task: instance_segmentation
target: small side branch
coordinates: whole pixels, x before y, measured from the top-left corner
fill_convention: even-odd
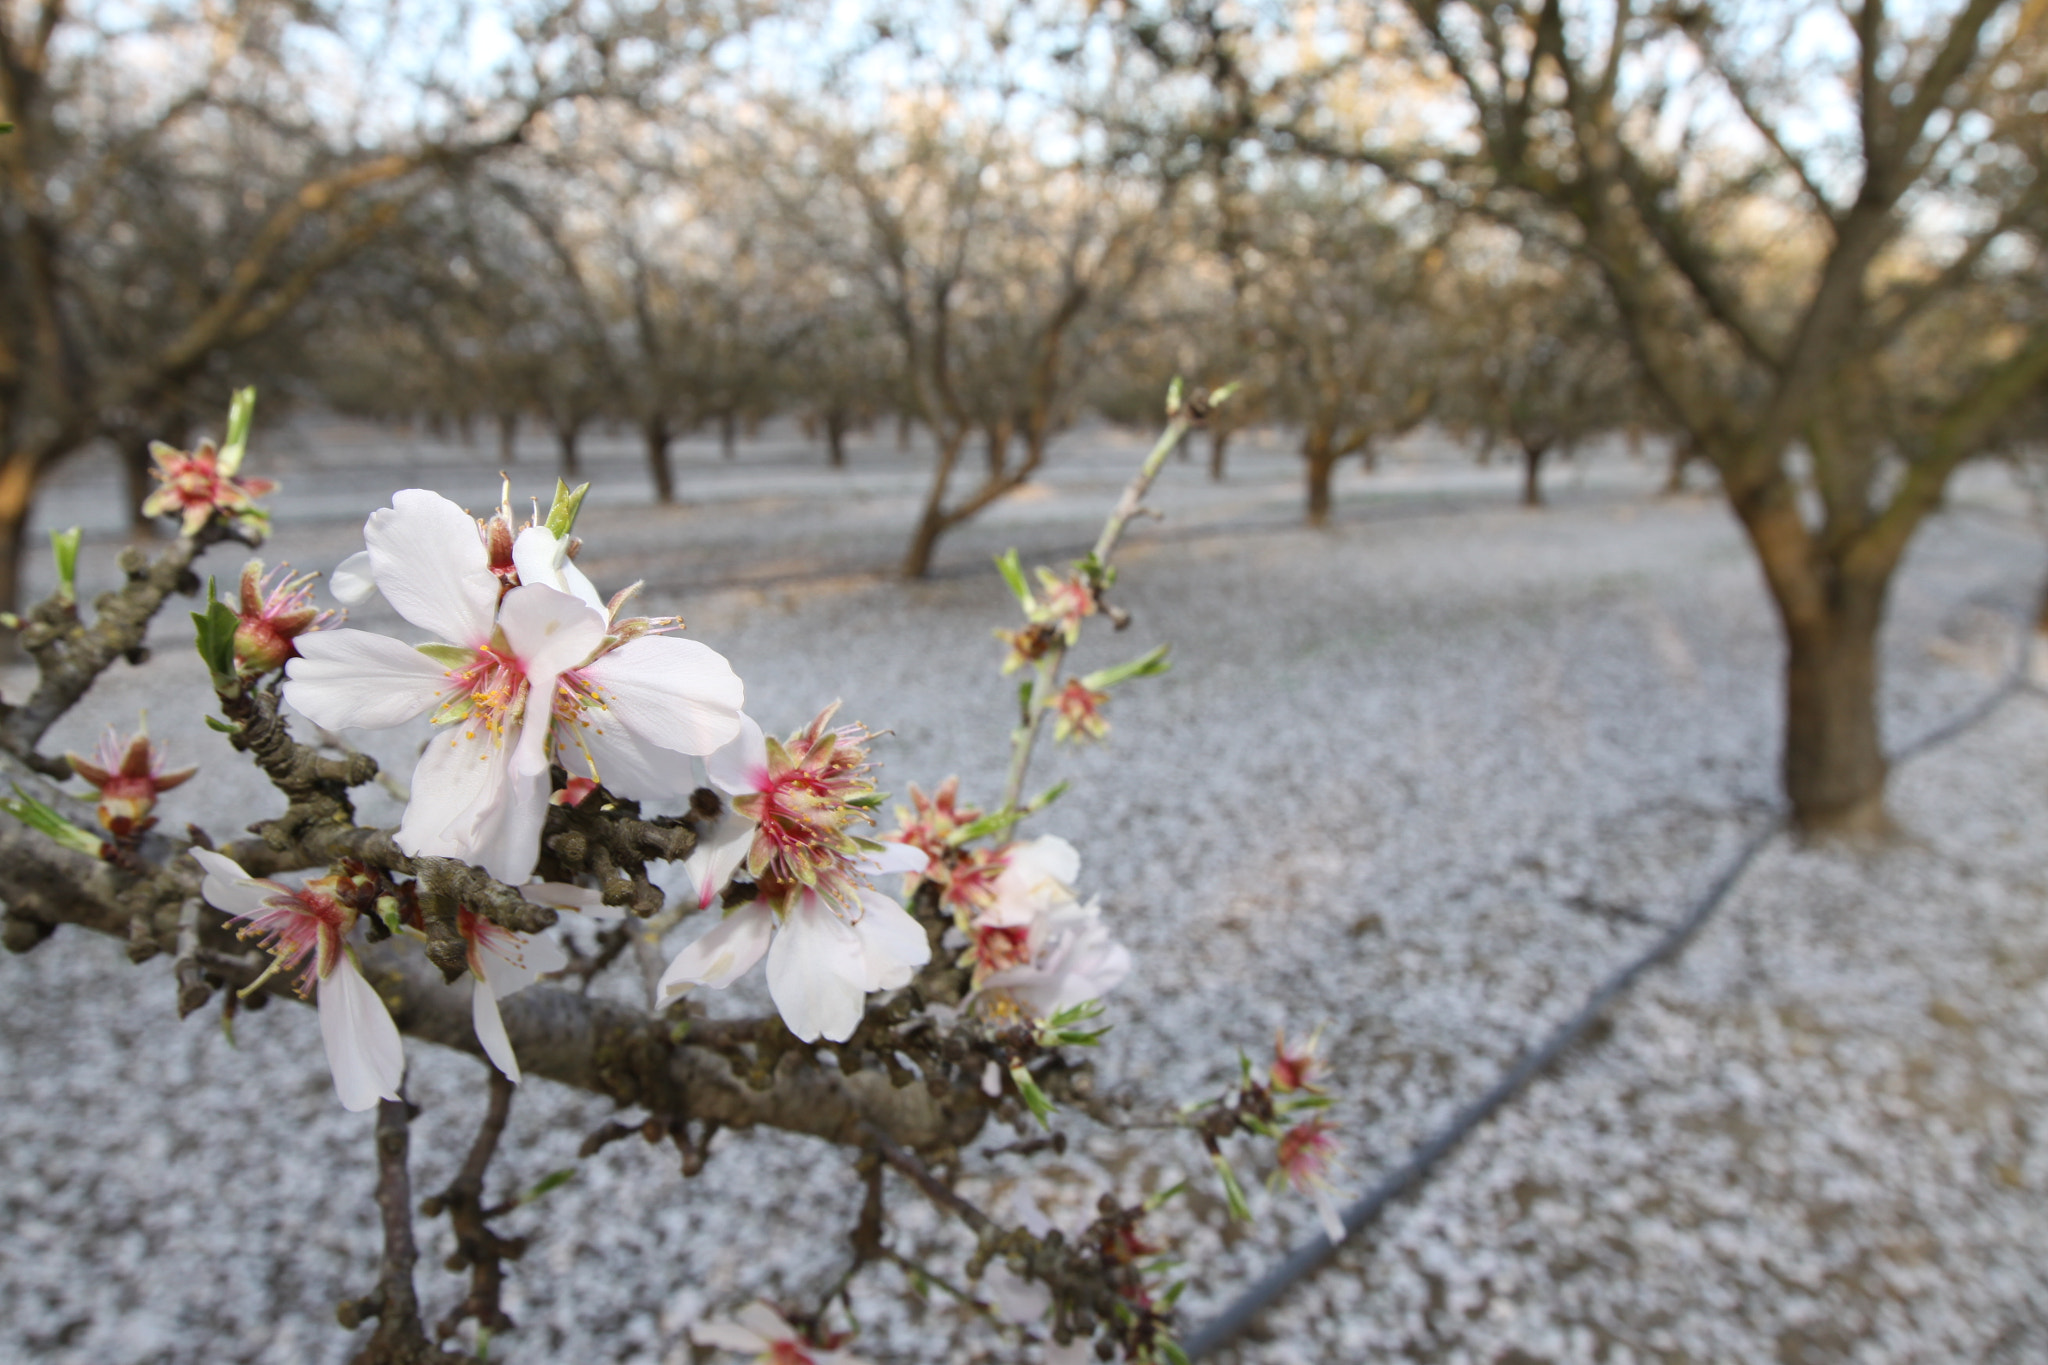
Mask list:
[[[356,1356],[352,1365],[427,1365],[452,1359],[428,1341],[421,1321],[413,1273],[418,1258],[412,1219],[409,1155],[410,1105],[404,1099],[379,1102],[375,1134],[378,1174],[377,1201],[384,1238],[377,1288],[363,1298],[343,1303],[336,1312],[342,1327],[353,1329],[372,1316],[378,1323],[372,1338]]]
[[[436,1326],[436,1337],[441,1341],[453,1336],[464,1319],[474,1319],[481,1330],[493,1333],[513,1329],[514,1323],[500,1306],[504,1262],[518,1260],[528,1247],[525,1237],[503,1238],[487,1226],[487,1218],[512,1208],[489,1209],[483,1202],[485,1176],[507,1125],[515,1085],[495,1070],[491,1072],[487,1111],[465,1161],[451,1184],[439,1195],[424,1202],[422,1212],[431,1218],[446,1212],[456,1237],[457,1249],[449,1264],[451,1269],[470,1269],[470,1287],[467,1296]]]

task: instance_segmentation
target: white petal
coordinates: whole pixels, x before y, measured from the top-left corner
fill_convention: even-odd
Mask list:
[[[497,619],[525,674],[529,687],[521,741],[515,754],[515,771],[526,776],[546,773],[548,766],[544,745],[552,722],[558,675],[586,660],[604,638],[605,624],[601,613],[571,596],[546,586],[519,587],[506,595]]]
[[[296,640],[300,656],[288,661],[284,698],[295,710],[329,730],[386,728],[407,722],[435,707],[452,689],[448,668],[411,646],[390,637],[351,629],[311,631]]]
[[[548,974],[559,971],[567,965],[568,957],[558,941],[543,934],[531,935],[497,929],[488,933],[477,945],[475,956],[494,992],[500,998],[516,993]]]
[[[910,845],[883,840],[881,851],[864,855],[860,862],[861,870],[872,876],[922,873],[929,864],[929,856],[923,851]]]
[[[796,1336],[794,1328],[771,1307],[763,1301],[755,1300],[735,1314],[737,1323],[769,1343],[794,1340]]]
[[[1065,1347],[1049,1340],[1043,1347],[1043,1365],[1093,1365],[1097,1358],[1094,1353],[1092,1336],[1078,1336]]]
[[[485,728],[457,724],[435,734],[413,772],[412,794],[397,835],[398,846],[408,854],[459,858],[486,868],[494,877],[515,885],[528,878],[538,857],[539,836],[546,812],[547,776],[516,777],[510,770],[510,746]]]
[[[235,862],[224,855],[194,846],[190,851],[206,873],[201,893],[206,902],[231,915],[248,916],[262,909],[276,889],[250,876]]]
[[[730,795],[742,795],[758,791],[765,785],[767,770],[765,737],[761,728],[751,717],[741,713],[739,732],[733,739],[705,757],[705,768],[710,781]]]
[[[871,990],[896,988],[909,983],[915,968],[931,960],[929,939],[923,926],[895,902],[877,892],[863,890],[859,896],[863,914],[852,926],[861,942],[867,987]]]
[[[490,570],[488,556],[475,520],[455,503],[428,490],[410,489],[395,493],[392,507],[372,513],[364,529],[375,583],[400,616],[440,640],[478,648],[489,641],[499,597],[499,580]]]
[[[519,887],[522,896],[533,903],[575,912],[595,922],[617,921],[627,914],[625,907],[605,905],[602,891],[569,884],[543,881]]]
[[[319,980],[316,992],[318,1013],[327,1057],[337,1093],[346,1110],[361,1111],[372,1107],[381,1099],[396,1100],[404,1072],[403,1046],[398,1032],[381,998],[344,951],[329,974]]]
[[[708,909],[749,855],[757,825],[733,812],[726,812],[709,828],[700,833],[699,842],[682,864],[698,909]]]
[[[863,1012],[866,970],[861,938],[813,893],[802,896],[776,933],[768,954],[767,975],[771,996],[787,1027],[804,1042],[814,1042],[821,1036],[835,1042],[845,1041],[859,1024]]]
[[[540,840],[548,807],[549,775],[545,771],[529,775],[512,774],[498,801],[486,809],[474,832],[474,850],[468,859],[507,884],[516,885],[531,875],[538,859]]]
[[[724,657],[700,642],[661,636],[643,636],[608,652],[579,671],[582,678],[596,689],[598,707],[591,712],[593,728],[621,728],[623,737],[686,755],[710,755],[740,734],[744,687]],[[596,712],[605,713],[602,722],[594,718]]]
[[[472,996],[472,1014],[474,1031],[487,1057],[507,1079],[515,1083],[521,1081],[521,1073],[490,982],[485,979],[473,979]]]
[[[1018,1325],[1031,1324],[1044,1316],[1052,1304],[1051,1292],[1044,1284],[1022,1277],[999,1261],[990,1263],[984,1272],[980,1286],[982,1295],[1001,1316]]]
[[[734,1322],[722,1320],[708,1320],[692,1324],[689,1330],[692,1340],[702,1346],[748,1354],[764,1354],[772,1348],[772,1342]]]
[[[1331,1246],[1336,1247],[1343,1243],[1347,1235],[1342,1216],[1330,1191],[1324,1187],[1316,1186],[1310,1192],[1319,1220]]]
[[[556,753],[568,771],[590,776],[618,795],[644,802],[682,802],[698,785],[691,758],[675,750],[659,747],[631,734],[607,708],[579,708],[573,721],[555,717]]]
[[[605,604],[592,583],[567,556],[567,543],[544,526],[535,525],[520,531],[513,544],[513,561],[518,570],[521,584],[547,586],[579,598],[600,611]]]
[[[670,964],[659,982],[657,1006],[664,1005],[696,984],[725,989],[751,968],[768,950],[774,927],[774,914],[765,906],[756,904],[739,907],[716,926],[682,950]]]
[[[366,550],[359,551],[343,560],[329,575],[328,586],[330,594],[345,606],[356,606],[368,600],[377,591],[373,573],[370,553]]]

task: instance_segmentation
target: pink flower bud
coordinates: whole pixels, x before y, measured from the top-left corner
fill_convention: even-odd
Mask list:
[[[238,479],[220,472],[216,447],[208,440],[189,453],[156,441],[149,449],[157,467],[152,471],[160,486],[145,500],[141,510],[145,517],[176,513],[181,519],[181,534],[195,535],[213,515],[261,523],[267,515],[255,506],[254,500],[277,490],[275,481],[259,478]]]
[[[124,741],[110,725],[98,743],[93,761],[76,754],[67,755],[74,773],[100,790],[98,813],[101,823],[116,839],[142,833],[155,822],[149,817],[159,794],[181,785],[196,773],[196,766],[165,773],[162,767],[163,755],[151,743],[145,730]]]
[[[300,635],[336,625],[343,614],[315,608],[309,585],[317,575],[310,573],[291,578],[288,564],[266,575],[261,561],[253,560],[246,564],[240,580],[239,621],[233,640],[238,669],[246,676],[258,676],[281,668],[299,653],[293,641]]]

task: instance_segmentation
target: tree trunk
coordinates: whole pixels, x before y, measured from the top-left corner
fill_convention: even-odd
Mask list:
[[[37,479],[37,461],[31,453],[17,451],[0,466],[0,610],[18,612],[22,610],[23,571],[26,559],[26,536]],[[9,631],[0,636],[0,652],[13,652],[16,647],[16,633]]]
[[[1688,468],[1700,455],[1697,445],[1688,438],[1680,438],[1673,441],[1665,482],[1661,491],[1668,496],[1675,495],[1683,491]]]
[[[519,422],[519,414],[515,409],[499,412],[497,420],[498,432],[498,451],[501,464],[508,466],[516,462],[516,439]]]
[[[1332,475],[1337,462],[1327,442],[1312,437],[1304,449],[1307,465],[1306,523],[1312,527],[1322,527],[1328,523],[1332,507]]]
[[[990,480],[1001,479],[1007,473],[1008,453],[1014,430],[1011,420],[1003,419],[988,424],[985,429],[987,470]]]
[[[670,457],[671,430],[664,415],[648,418],[643,426],[646,456],[657,499],[659,505],[668,506],[674,503],[674,480]]]
[[[727,410],[719,414],[719,434],[722,458],[730,460],[735,458],[738,435],[738,415],[736,411]]]
[[[841,469],[846,468],[845,439],[849,425],[846,413],[841,409],[835,407],[825,412],[823,422],[830,468]]]
[[[561,465],[565,480],[576,480],[580,473],[580,459],[578,447],[581,423],[557,424],[556,429]]]
[[[1527,508],[1539,508],[1545,505],[1540,482],[1541,465],[1549,448],[1548,443],[1524,443],[1522,444],[1523,460],[1523,481],[1521,505]]]
[[[937,543],[949,524],[945,508],[945,497],[953,468],[968,435],[965,429],[942,438],[930,487],[900,570],[902,577],[914,579],[927,576],[933,561]]]
[[[896,445],[899,453],[906,453],[910,450],[913,425],[913,418],[908,413],[899,413],[897,420]]]
[[[1796,622],[1787,617],[1786,714],[1782,775],[1797,826],[1809,833],[1880,832],[1886,825],[1883,797],[1889,767],[1882,746],[1878,715],[1878,638],[1889,574],[1881,582],[1846,582],[1829,595],[1828,609],[1820,619]]]
[[[1219,483],[1225,481],[1227,449],[1232,433],[1229,429],[1219,425],[1210,428],[1210,444],[1208,470],[1211,481]]]

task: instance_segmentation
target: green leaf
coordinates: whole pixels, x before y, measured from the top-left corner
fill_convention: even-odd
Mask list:
[[[551,1171],[518,1198],[517,1202],[521,1205],[531,1204],[572,1180],[576,1172],[572,1167]]]
[[[1166,400],[1166,413],[1169,418],[1178,416],[1182,409],[1184,396],[1184,385],[1181,376],[1175,375],[1170,384]]]
[[[1022,811],[999,811],[981,817],[953,831],[948,838],[948,844],[957,847],[977,839],[988,837],[1004,832],[1024,816]]]
[[[1157,1349],[1171,1365],[1190,1365],[1190,1361],[1185,1351],[1172,1338],[1160,1337],[1156,1342]]]
[[[1170,1187],[1147,1197],[1142,1206],[1143,1211],[1148,1214],[1155,1211],[1186,1190],[1187,1182],[1183,1180]]]
[[[1212,408],[1220,407],[1239,391],[1243,386],[1241,381],[1233,381],[1210,392],[1209,401]]]
[[[1023,724],[1029,727],[1032,711],[1032,704],[1035,687],[1035,679],[1028,677],[1020,682],[1018,695],[1019,703],[1019,711]]]
[[[1131,679],[1158,675],[1169,671],[1171,666],[1166,657],[1170,646],[1162,645],[1142,656],[1126,663],[1091,673],[1081,679],[1083,686],[1095,691],[1107,691]]]
[[[1020,564],[1017,549],[1011,548],[995,558],[995,565],[1020,605],[1028,612],[1036,605],[1035,600]]]
[[[66,530],[51,532],[51,541],[58,582],[57,595],[61,601],[68,603],[76,601],[76,568],[82,533],[80,528],[75,526]]]
[[[232,476],[237,472],[244,458],[253,417],[257,391],[253,386],[233,391],[225,441],[218,455],[217,467],[222,476]]]
[[[1108,1026],[1090,1031],[1077,1026],[1100,1016],[1105,1008],[1100,1001],[1091,1000],[1056,1012],[1039,1026],[1037,1041],[1042,1047],[1073,1046],[1094,1046],[1109,1030]]]
[[[1028,1070],[1020,1063],[1009,1067],[1009,1074],[1021,1097],[1036,1119],[1049,1130],[1049,1121],[1056,1108],[1038,1086]]]
[[[1252,1220],[1252,1214],[1244,1191],[1227,1158],[1219,1151],[1211,1154],[1212,1164],[1222,1182],[1230,1215],[1236,1220],[1248,1222]]]
[[[11,122],[0,122],[0,135],[10,134],[14,132],[16,125]]]
[[[546,528],[559,539],[565,539],[571,534],[582,504],[591,486],[587,481],[573,490],[569,489],[564,481],[558,478],[557,484],[545,522]]]
[[[1043,809],[1061,797],[1069,788],[1071,784],[1065,779],[1030,800],[1025,805],[1021,814],[1026,815],[1035,813]]]
[[[12,784],[14,795],[10,798],[0,798],[0,809],[67,849],[97,858],[100,854],[104,840],[72,824],[51,807],[23,791],[18,784]]]
[[[219,733],[233,735],[241,733],[243,728],[240,724],[223,720],[210,715],[203,718],[209,728]]]
[[[216,582],[209,577],[207,606],[205,612],[191,612],[195,628],[195,644],[211,675],[216,690],[230,695],[239,694],[239,684],[234,656],[234,635],[240,621],[237,613],[218,599]]]

